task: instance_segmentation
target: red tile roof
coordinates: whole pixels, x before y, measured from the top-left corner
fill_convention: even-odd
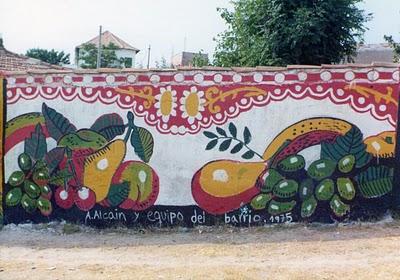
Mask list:
[[[132,46],[121,39],[109,31],[106,31],[102,33],[101,42],[101,44],[106,46],[112,43],[118,47],[118,48],[125,49],[133,50],[134,51],[139,52],[140,50]],[[92,39],[87,42],[76,47],[80,49],[83,45],[88,44],[95,44],[97,47],[98,41],[98,37],[100,36],[96,36],[96,37]]]
[[[21,55],[11,52],[7,50],[0,44],[0,71],[20,71],[36,69],[45,70],[59,70],[68,69],[68,68],[60,66],[47,63],[40,60]]]

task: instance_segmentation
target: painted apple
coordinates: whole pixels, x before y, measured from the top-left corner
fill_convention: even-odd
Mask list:
[[[151,167],[143,162],[135,161],[126,161],[121,164],[114,175],[112,181],[113,184],[117,184],[125,182],[129,183],[130,190],[127,199],[119,205],[120,208],[125,209],[131,209],[137,211],[145,210],[154,204],[158,196],[159,190],[159,179],[157,175]]]

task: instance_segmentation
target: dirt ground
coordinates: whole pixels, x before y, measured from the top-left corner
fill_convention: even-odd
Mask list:
[[[84,228],[66,224],[7,226],[0,231],[0,279],[123,279],[367,279],[400,279],[400,221],[388,221],[371,224],[332,225],[328,226],[303,224],[245,229],[229,228],[205,228],[162,230],[113,229],[103,230]]]

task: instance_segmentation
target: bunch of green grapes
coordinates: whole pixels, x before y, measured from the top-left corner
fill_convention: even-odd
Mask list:
[[[330,210],[334,217],[342,218],[351,211],[349,203],[355,198],[356,190],[353,180],[350,179],[348,175],[354,168],[355,164],[355,159],[353,155],[347,155],[340,159],[338,163],[328,159],[320,159],[314,162],[305,171],[305,160],[303,156],[299,155],[292,155],[281,161],[275,166],[267,170],[262,179],[261,193],[252,199],[250,205],[257,210],[266,209],[270,215],[278,215],[292,211],[297,204],[300,212],[300,216],[305,219],[311,218],[316,212],[318,204],[329,205]]]
[[[18,156],[18,165],[21,170],[14,171],[10,176],[7,183],[7,187],[8,191],[5,197],[6,206],[13,207],[20,206],[28,213],[34,213],[37,209],[45,216],[49,216],[52,212],[52,204],[50,200],[52,195],[51,189],[48,185],[49,177],[49,171],[44,160],[38,160],[34,163],[31,158],[27,153],[23,153]]]

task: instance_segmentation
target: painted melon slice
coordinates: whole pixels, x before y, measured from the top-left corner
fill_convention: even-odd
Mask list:
[[[42,131],[47,138],[49,135],[46,127],[44,118],[41,113],[37,112],[33,112],[31,113],[27,113],[16,117],[8,121],[5,126],[5,153],[6,153],[19,143],[22,142],[34,132],[37,124],[40,124],[42,127]]]
[[[275,160],[278,162],[290,155],[295,154],[299,151],[307,147],[318,144],[322,141],[332,140],[332,136],[343,135],[351,129],[352,125],[345,121],[333,118],[310,118],[294,124],[287,128],[277,136],[267,148],[262,157],[267,160],[273,157],[287,140],[291,141],[297,138],[297,139],[302,145],[299,144],[293,145],[287,150],[280,158]],[[321,135],[314,134],[318,131]],[[307,137],[300,137],[303,135],[307,135]],[[310,141],[310,143],[306,142]]]

